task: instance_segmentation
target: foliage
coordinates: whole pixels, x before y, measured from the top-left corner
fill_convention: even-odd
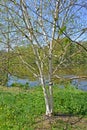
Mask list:
[[[30,88],[30,86],[28,82],[27,81],[25,85],[24,85],[20,83],[14,83],[10,86],[14,87],[18,87],[22,89],[26,89],[26,90]]]
[[[1,63],[0,61],[0,84],[6,84],[7,73],[10,71],[11,75],[17,75],[18,77],[22,77],[22,78],[26,76],[27,77],[31,80],[35,80],[35,79],[30,71],[30,69],[27,69],[26,65],[24,65],[20,59],[18,54],[17,53],[18,49],[19,50],[19,54],[21,54],[23,58],[28,63],[33,67],[35,68],[34,72],[37,74],[38,73],[38,69],[35,63],[35,59],[32,49],[31,45],[27,46],[17,47],[15,47],[14,51],[11,51],[9,54],[10,59],[9,60],[9,65],[8,72],[6,68],[8,67],[7,62],[8,59],[7,60],[6,56],[8,57],[8,53],[3,51],[1,52],[0,59]],[[87,64],[87,56],[83,49],[81,50],[76,44],[72,44],[69,46],[68,47],[67,51],[64,55],[63,52],[65,48],[67,44],[68,46],[70,41],[70,40],[66,38],[61,39],[56,41],[53,41],[53,49],[54,47],[53,54],[53,68],[54,68],[62,62],[62,61],[62,60],[66,59],[67,60],[63,61],[63,62],[64,63],[60,65],[60,69],[62,69],[62,71],[65,67],[67,68],[68,66],[68,68],[72,66],[73,67],[77,67],[83,65],[83,66]],[[47,69],[48,63],[47,63],[48,61],[46,58],[44,63],[46,64],[44,67],[44,72],[46,76],[48,71]],[[48,49],[46,45],[44,48],[45,53],[47,54]],[[41,49],[39,49],[40,56],[43,57],[43,53]],[[86,43],[84,43],[84,46],[86,46]],[[77,51],[82,50],[79,52]]]
[[[0,116],[0,128],[1,130],[4,129],[18,130],[21,129],[27,130],[29,129],[33,130],[35,126],[35,123],[38,118],[40,119],[43,114],[44,114],[45,110],[44,104],[44,100],[41,88],[39,87],[32,88],[26,91],[22,90],[21,89],[18,93],[17,90],[14,93],[14,88],[12,92],[11,90],[12,88],[8,88],[6,92],[5,87],[3,87],[2,91],[0,88]],[[54,101],[55,103],[54,108],[54,112],[64,114],[81,115],[87,115],[87,100],[86,102],[87,97],[87,93],[76,89],[69,86],[63,89],[58,87],[59,86],[54,86]],[[55,128],[54,125],[53,128]]]

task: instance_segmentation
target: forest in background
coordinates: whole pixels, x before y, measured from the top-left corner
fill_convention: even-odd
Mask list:
[[[0,53],[0,84],[3,85],[3,84],[5,85],[8,80],[8,75],[15,76],[26,79],[26,78],[30,80],[36,80],[36,78],[33,78],[33,76],[31,72],[26,65],[26,64],[27,63],[31,65],[31,66],[35,68],[35,73],[38,73],[38,68],[36,66],[35,59],[31,45],[25,45],[27,46],[21,45],[23,46],[17,46],[12,50],[8,52],[4,50],[1,50]],[[87,75],[85,74],[84,73],[86,69],[87,63],[87,56],[84,49],[77,45],[78,44],[73,43],[72,42],[70,46],[69,43],[70,42],[67,38],[63,38],[63,39],[53,41],[53,48],[54,46],[53,55],[54,55],[53,60],[53,68],[55,68],[58,64],[58,71],[54,74],[58,73],[63,75],[64,71],[65,72],[67,76],[67,69],[69,72],[68,74],[76,74],[77,71],[78,75],[81,75],[81,71],[83,76],[84,75]],[[47,54],[48,52],[48,47],[46,46],[44,46],[43,49]],[[40,56],[43,57],[44,54],[43,53],[41,49],[39,49]],[[25,63],[19,58],[20,54],[25,60],[26,63]],[[48,70],[47,66],[45,66],[44,71],[45,69],[44,74],[47,75],[47,73],[46,73]],[[83,44],[86,49],[87,47],[87,42],[82,42],[82,46]],[[64,52],[64,51],[67,44],[67,50],[64,55]],[[63,54],[64,56],[62,57],[65,59],[62,63],[60,62],[64,59],[61,59]],[[44,61],[47,62],[47,59]]]

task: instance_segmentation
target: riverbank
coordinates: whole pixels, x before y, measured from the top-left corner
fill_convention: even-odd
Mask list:
[[[54,111],[55,113],[53,117],[49,119],[50,118],[45,117],[45,111],[44,100],[42,91],[41,87],[30,88],[29,90],[25,90],[20,88],[15,87],[9,88],[4,87],[0,87],[0,129],[3,130],[7,129],[16,130],[40,130],[40,129],[43,130],[43,129],[48,130],[60,130],[64,129],[69,130],[67,129],[74,130],[86,130],[87,128],[86,124],[87,122],[87,92],[84,92],[80,90],[68,86],[65,88],[64,89],[54,86]]]

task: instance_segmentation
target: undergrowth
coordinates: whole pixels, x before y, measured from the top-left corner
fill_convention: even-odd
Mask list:
[[[35,129],[35,124],[37,119],[40,119],[45,113],[45,105],[42,91],[41,87],[38,87],[32,88],[28,90],[23,90],[18,91],[18,89],[14,91],[14,87],[12,92],[12,88],[7,88],[6,90],[3,86],[1,90],[0,88],[0,130],[31,130]],[[86,116],[87,114],[87,93],[76,89],[71,87],[72,88],[63,88],[63,89],[56,86],[53,87],[54,91],[54,113],[59,114],[65,114],[78,115],[82,115]]]

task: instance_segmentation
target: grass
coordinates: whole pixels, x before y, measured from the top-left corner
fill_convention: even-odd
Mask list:
[[[42,89],[39,87],[32,88],[28,90],[25,90],[20,88],[14,87],[12,88],[0,87],[0,130],[65,130],[86,130],[87,128],[86,124],[87,122],[87,98],[87,92],[84,92],[73,88],[68,86],[64,89],[59,88],[56,86],[54,86],[54,108],[55,116],[51,117],[53,118],[48,118],[44,116],[45,111],[44,100],[43,96]]]

